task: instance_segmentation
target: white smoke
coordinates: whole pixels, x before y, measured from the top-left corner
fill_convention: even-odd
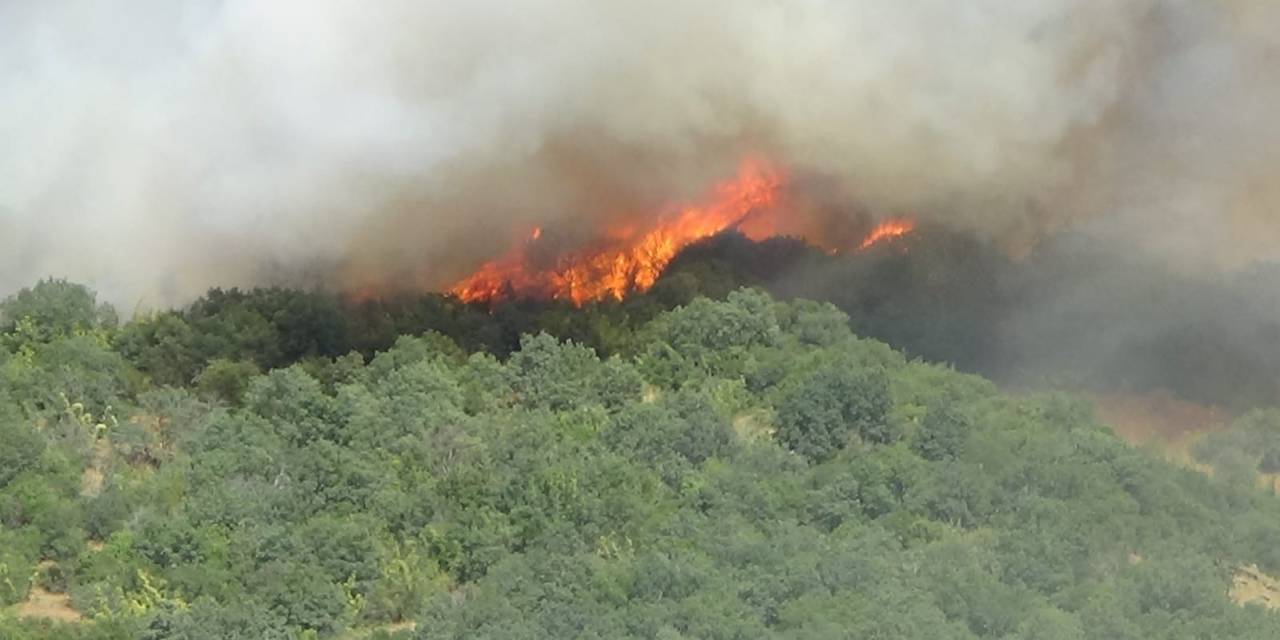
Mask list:
[[[883,212],[908,210],[1013,238],[1079,218],[1146,234],[1156,248],[1217,258],[1232,251],[1257,256],[1275,250],[1276,230],[1280,14],[1269,0],[914,0],[648,0],[384,0],[374,3],[345,0],[17,0],[0,6],[0,294],[51,274],[90,283],[119,304],[182,302],[210,286],[289,281],[314,276],[348,284],[407,277],[429,287],[445,284],[534,223],[582,223],[687,197],[715,178],[728,175],[744,153],[762,152],[786,167],[834,179],[859,205]]]

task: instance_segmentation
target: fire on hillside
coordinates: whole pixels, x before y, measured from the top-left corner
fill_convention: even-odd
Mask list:
[[[494,302],[511,296],[567,300],[578,306],[595,301],[624,298],[628,293],[646,291],[655,283],[668,263],[687,245],[731,229],[755,241],[778,235],[798,236],[830,253],[867,249],[913,232],[916,223],[906,217],[884,220],[851,243],[833,243],[798,224],[784,198],[786,181],[784,172],[758,157],[744,160],[736,177],[717,184],[701,202],[672,207],[643,224],[629,222],[607,228],[593,244],[558,254],[550,264],[539,267],[530,255],[546,239],[542,227],[534,227],[519,244],[500,257],[486,263],[449,289],[465,302]]]

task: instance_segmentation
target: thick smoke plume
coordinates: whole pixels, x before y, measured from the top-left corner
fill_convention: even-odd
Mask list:
[[[52,274],[90,283],[119,304],[150,306],[182,302],[212,285],[319,282],[344,287],[394,279],[425,287],[444,286],[536,223],[588,229],[612,216],[635,215],[692,195],[732,171],[743,154],[760,152],[799,175],[836,185],[838,199],[884,215],[907,212],[980,232],[1015,248],[1065,224],[1132,239],[1198,266],[1273,256],[1280,243],[1280,122],[1280,7],[1270,0],[916,0],[663,0],[285,1],[215,0],[43,0],[0,3],[0,293]]]

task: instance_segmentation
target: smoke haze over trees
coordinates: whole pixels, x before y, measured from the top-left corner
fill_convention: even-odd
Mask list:
[[[689,247],[671,265],[658,287],[660,298],[673,290],[717,296],[743,285],[766,287],[776,295],[830,301],[850,315],[853,329],[933,362],[946,362],[1020,388],[1060,387],[1137,392],[1164,390],[1198,402],[1237,408],[1274,404],[1280,396],[1280,264],[1266,263],[1232,274],[1169,272],[1159,261],[1083,234],[1061,234],[1046,241],[1027,257],[1012,261],[991,243],[940,227],[927,227],[870,252],[830,256],[794,239],[777,239],[757,244],[729,233]]]

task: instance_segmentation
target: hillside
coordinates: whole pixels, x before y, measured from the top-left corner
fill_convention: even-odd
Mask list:
[[[852,335],[847,316],[826,303],[776,301],[754,289],[607,322],[569,309],[543,310],[538,324],[590,322],[610,355],[539,332],[510,339],[532,323],[513,310],[488,314],[439,299],[428,332],[402,330],[423,317],[370,302],[360,322],[326,311],[323,296],[281,291],[213,293],[190,308],[121,323],[83,287],[49,280],[0,306],[0,637],[18,640],[160,638],[767,638],[1002,639],[1277,638],[1280,616],[1240,595],[1240,575],[1280,576],[1280,500],[1231,474],[1203,475],[1126,444],[1098,419],[1086,401],[1060,395],[1009,396],[982,378],[905,357],[884,344]],[[1272,470],[1277,415],[1256,412],[1213,443],[1205,459]],[[62,614],[63,622],[28,616],[33,593]]]

